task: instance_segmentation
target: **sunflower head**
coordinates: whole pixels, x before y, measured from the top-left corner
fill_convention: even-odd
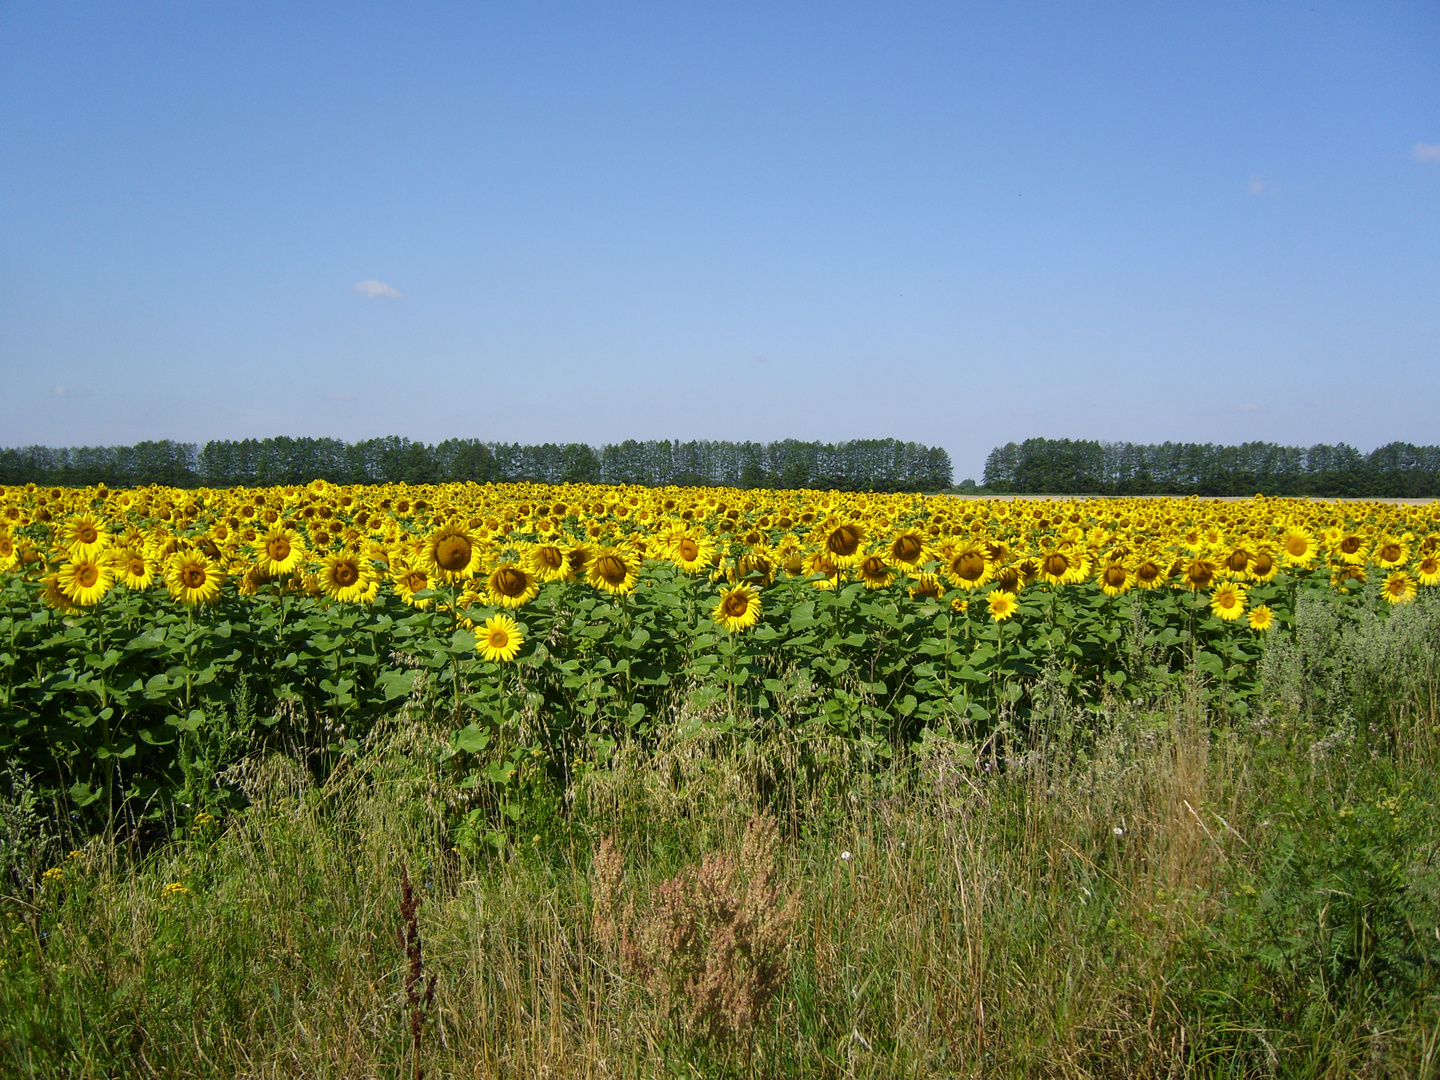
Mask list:
[[[999,588],[991,590],[987,598],[987,606],[994,622],[1003,622],[1014,616],[1018,609],[1019,603],[1017,596],[1011,592]]]
[[[1233,621],[1240,618],[1245,610],[1247,597],[1244,587],[1235,583],[1225,583],[1215,590],[1210,601],[1210,609],[1223,621]]]
[[[518,623],[507,614],[497,614],[486,621],[476,634],[476,648],[484,660],[495,662],[510,662],[515,658],[525,639]]]
[[[57,582],[61,591],[79,607],[90,607],[99,602],[113,585],[114,577],[109,560],[95,557],[73,559],[61,565],[57,572]]]
[[[712,613],[715,622],[731,633],[743,631],[755,625],[759,620],[762,605],[758,589],[746,584],[740,584],[721,591],[720,598]]]
[[[173,599],[188,606],[212,603],[219,598],[225,572],[197,551],[180,551],[171,556],[166,567],[165,580]]]
[[[605,547],[595,554],[587,569],[587,579],[592,586],[615,595],[628,594],[634,590],[638,578],[639,560],[632,553],[613,547]]]
[[[537,544],[526,553],[525,562],[529,570],[542,581],[558,581],[567,580],[574,575],[563,548],[553,544]]]
[[[480,564],[481,552],[477,536],[467,526],[457,523],[443,525],[430,534],[425,540],[424,553],[428,569],[440,580],[450,582],[462,581],[474,576]]]
[[[1406,571],[1397,571],[1388,575],[1382,587],[1382,593],[1387,602],[1393,605],[1405,604],[1415,600],[1417,593],[1416,581]]]
[[[945,566],[945,574],[953,584],[964,589],[976,589],[987,583],[990,579],[991,569],[984,549],[977,545],[967,545],[950,555]]]
[[[60,531],[60,541],[74,559],[91,559],[109,546],[109,538],[102,520],[94,515],[83,514],[72,518],[63,525]]]
[[[374,594],[372,587],[373,575],[370,567],[360,554],[352,551],[343,551],[327,555],[317,576],[321,589],[327,597],[342,602],[353,602],[367,599],[367,592],[372,598]]]
[[[486,581],[486,593],[490,601],[496,605],[511,608],[517,608],[527,603],[538,594],[539,582],[537,577],[518,565],[504,563],[493,570]]]

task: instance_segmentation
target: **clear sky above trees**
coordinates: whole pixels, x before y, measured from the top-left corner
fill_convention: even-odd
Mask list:
[[[629,438],[838,440],[888,436],[947,447],[960,477],[977,476],[991,447],[1036,436],[1157,442],[1434,443],[1440,406],[1440,10],[1433,3],[1119,4],[299,4],[10,5],[0,18],[0,374],[0,444],[72,445],[293,435],[609,443]]]

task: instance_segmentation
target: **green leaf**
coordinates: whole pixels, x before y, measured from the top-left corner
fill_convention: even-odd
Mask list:
[[[477,725],[472,723],[457,732],[452,742],[453,749],[458,752],[475,753],[481,753],[490,746],[491,736],[488,731],[482,729]]]

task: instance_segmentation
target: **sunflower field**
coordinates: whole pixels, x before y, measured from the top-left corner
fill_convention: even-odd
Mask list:
[[[602,760],[621,740],[650,738],[667,723],[820,724],[863,752],[883,756],[933,730],[984,740],[1039,721],[1045,693],[1097,702],[1186,677],[1201,683],[1227,713],[1244,715],[1267,639],[1292,632],[1298,605],[1314,600],[1382,613],[1440,584],[1440,507],[1270,499],[981,500],[811,491],[471,484],[343,487],[319,481],[301,487],[195,489],[0,488],[0,760],[13,762],[88,814],[163,815],[177,800],[193,807],[226,797],[222,768],[267,743],[304,753],[316,769],[336,769],[375,723],[403,708],[427,709],[450,727],[449,767],[467,771],[476,789],[501,789],[526,768],[564,778],[574,762]]]

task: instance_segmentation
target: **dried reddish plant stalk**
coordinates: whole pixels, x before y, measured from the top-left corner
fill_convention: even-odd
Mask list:
[[[664,1014],[678,1017],[687,1033],[718,1041],[748,1040],[764,1009],[788,977],[788,944],[799,909],[799,893],[784,898],[776,880],[775,859],[780,840],[775,819],[762,814],[748,822],[738,858],[714,852],[654,889],[646,904],[637,909],[634,897],[626,898],[624,861],[610,836],[603,837],[592,866],[594,909],[592,925],[597,938],[618,958],[623,971],[646,987]]]
[[[399,940],[408,960],[405,989],[413,1051],[413,1080],[423,1080],[424,1075],[421,1060],[425,1014],[433,1005],[436,986],[436,975],[432,972],[427,978],[424,971],[421,941],[418,920],[418,909],[422,901],[415,891],[407,870],[402,868],[401,886],[402,892],[400,911],[402,923],[398,931]]]

